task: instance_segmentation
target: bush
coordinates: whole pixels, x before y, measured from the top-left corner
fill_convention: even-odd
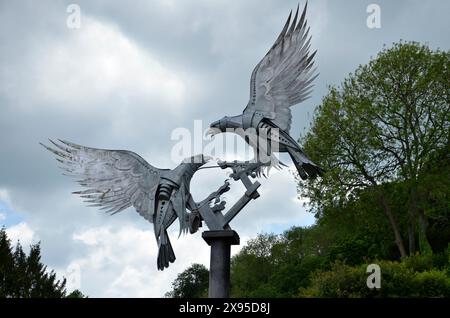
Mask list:
[[[416,292],[418,297],[450,297],[450,277],[448,277],[444,271],[433,270],[426,272],[417,273],[415,277]]]
[[[300,288],[300,297],[332,297],[337,298],[346,297],[344,298],[353,297],[366,297],[366,291],[370,291],[366,286],[366,279],[365,270],[360,266],[356,267],[352,267],[340,262],[337,262],[333,264],[331,271],[317,271],[312,274],[310,287],[304,288]]]
[[[416,255],[410,256],[408,257],[403,260],[403,262],[406,266],[414,271],[419,272],[427,271],[432,269],[434,266],[435,260],[434,262],[435,256],[431,254],[421,255],[418,253],[414,254]]]
[[[262,284],[259,286],[254,290],[245,295],[245,298],[279,298],[284,296],[280,294],[280,293],[276,288],[276,287],[266,283],[267,284]]]
[[[415,288],[413,283],[414,281],[414,271],[408,267],[406,263],[401,262],[389,261],[380,261],[376,263],[380,266],[381,272],[381,288],[376,292],[375,297],[414,297]]]
[[[415,256],[407,259],[403,262],[384,261],[374,262],[380,266],[381,270],[381,288],[372,290],[367,287],[366,281],[369,274],[366,272],[367,264],[353,267],[339,262],[334,263],[331,271],[317,271],[312,274],[310,287],[300,289],[299,297],[356,297],[360,298],[369,297],[450,297],[450,277],[445,269],[441,270],[432,269],[433,263],[433,256]]]

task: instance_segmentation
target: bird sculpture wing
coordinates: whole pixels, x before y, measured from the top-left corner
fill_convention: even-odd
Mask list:
[[[264,117],[271,119],[280,129],[289,132],[292,118],[290,107],[303,101],[308,98],[312,88],[312,82],[318,74],[315,75],[315,68],[313,68],[313,59],[316,52],[309,54],[310,44],[309,28],[305,18],[307,5],[306,4],[302,14],[297,24],[298,12],[298,7],[292,23],[291,22],[292,11],[290,14],[284,27],[279,36],[271,48],[261,61],[257,64],[252,73],[250,84],[250,98],[247,106],[244,111],[244,114],[258,112]]]
[[[50,140],[55,148],[40,144],[56,155],[58,161],[63,165],[59,167],[66,171],[69,176],[78,177],[77,182],[87,189],[73,193],[80,195],[90,206],[99,207],[109,213],[114,214],[133,206],[139,214],[152,223],[155,207],[155,194],[159,183],[161,172],[165,170],[153,167],[137,154],[129,151],[121,150],[108,150],[85,147],[66,141],[59,140],[60,144]]]

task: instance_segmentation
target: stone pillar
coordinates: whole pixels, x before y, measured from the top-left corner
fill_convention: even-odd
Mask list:
[[[209,276],[209,292],[208,294],[209,298],[229,298],[230,280],[230,249],[231,245],[239,245],[240,241],[238,234],[232,230],[216,230],[214,231],[206,231],[201,234],[203,238],[211,248]]]

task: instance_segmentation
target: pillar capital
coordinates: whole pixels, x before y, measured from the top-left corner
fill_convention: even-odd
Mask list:
[[[202,237],[207,243],[210,247],[212,243],[219,240],[229,244],[230,245],[239,245],[240,243],[240,238],[236,231],[232,230],[215,230],[211,231],[205,231],[202,233]]]

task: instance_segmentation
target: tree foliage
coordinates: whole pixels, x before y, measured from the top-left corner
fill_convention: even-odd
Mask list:
[[[420,206],[425,203],[421,195],[434,187],[434,183],[421,177],[425,168],[443,148],[448,153],[450,122],[450,90],[450,52],[431,51],[427,46],[412,42],[404,43],[400,42],[388,49],[384,49],[377,58],[360,67],[344,81],[340,87],[333,87],[317,109],[311,128],[303,140],[306,152],[328,171],[323,179],[310,182],[300,182],[302,194],[309,197],[320,213],[327,207],[341,204],[359,197],[364,189],[370,188],[378,194],[377,199],[390,224],[401,256],[406,256],[406,249],[403,242],[404,234],[392,209],[392,202],[387,199],[389,184],[401,182],[407,223],[407,231],[409,254],[414,254],[416,250],[416,239],[419,238],[421,251],[429,248],[426,231],[429,217]]]
[[[274,297],[450,297],[450,244],[442,253],[408,256],[399,261],[381,258],[393,252],[390,245],[376,245],[377,237],[363,236],[357,231],[353,234],[351,228],[341,229],[341,238],[327,230],[331,229],[322,222],[309,228],[293,228],[278,236],[271,234],[260,235],[251,241],[233,258],[231,268],[231,297],[247,297],[251,298]],[[374,263],[381,267],[381,289],[368,289],[366,282],[368,277],[367,266]],[[325,240],[315,240],[319,236]],[[383,251],[387,246],[387,251]]]
[[[310,287],[305,288],[301,288],[299,292],[299,297],[327,297],[342,298],[355,297],[359,298],[363,297],[367,298],[392,297],[450,297],[450,278],[445,269],[440,269],[431,267],[424,269],[417,269],[412,266],[413,262],[419,260],[419,261],[430,260],[429,256],[413,256],[406,259],[402,262],[379,260],[374,262],[381,267],[381,289],[371,289],[367,288],[366,283],[367,275],[366,271],[368,263],[357,266],[351,266],[338,262],[333,264],[331,270],[327,271],[317,271],[312,274]],[[414,261],[407,261],[412,258]]]
[[[349,75],[340,87],[332,87],[315,113],[311,128],[302,141],[306,152],[327,170],[323,178],[299,182],[300,194],[309,199],[317,222],[309,228],[293,227],[280,235],[262,234],[247,243],[231,261],[231,296],[236,297],[450,297],[450,167],[449,156],[450,118],[449,95],[450,91],[449,52],[431,50],[426,46],[411,42],[401,42],[383,50],[376,58]],[[380,265],[382,278],[380,291],[367,288],[367,265],[374,263]]]
[[[169,293],[168,291],[165,296],[169,298],[199,298],[207,296],[208,284],[208,280],[209,272],[204,265],[198,264],[193,264],[177,276],[177,277],[172,284],[172,289]]]
[[[31,245],[28,257],[24,252],[22,246],[18,242],[14,250],[11,246],[11,243],[4,228],[0,229],[0,298],[57,298],[66,297],[66,292],[65,288],[66,280],[57,280],[55,271],[48,271],[46,266],[41,263],[40,244]],[[76,290],[68,296],[76,298],[85,297],[80,291]]]

